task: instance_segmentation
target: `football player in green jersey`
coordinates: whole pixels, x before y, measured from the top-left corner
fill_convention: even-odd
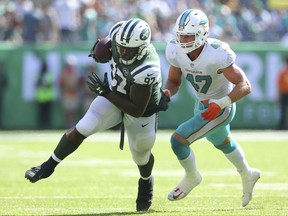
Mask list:
[[[105,130],[115,126],[122,122],[128,136],[129,146],[133,160],[138,165],[140,176],[138,183],[138,193],[136,201],[136,207],[137,211],[147,211],[151,205],[153,193],[153,180],[152,171],[154,163],[154,158],[151,150],[155,142],[157,126],[158,112],[168,108],[169,97],[162,93],[161,88],[161,84],[162,80],[161,76],[160,61],[155,49],[151,43],[151,31],[149,26],[145,21],[136,18],[120,22],[114,25],[109,32],[112,48],[112,56],[109,61],[111,68],[111,74],[105,73],[103,82],[94,72],[88,76],[88,84],[90,89],[98,95],[94,100],[83,118],[72,128],[63,135],[56,148],[49,159],[39,166],[30,168],[25,174],[25,177],[33,183],[41,179],[49,177],[53,173],[56,166],[65,158],[78,148],[85,138],[99,131]],[[92,52],[90,57],[94,57]]]

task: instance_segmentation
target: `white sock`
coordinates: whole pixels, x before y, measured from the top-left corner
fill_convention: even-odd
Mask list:
[[[232,152],[224,155],[228,158],[228,159],[236,168],[239,173],[241,173],[243,170],[244,172],[246,171],[250,168],[245,158],[245,155],[240,145],[237,145],[236,149]]]
[[[190,154],[186,159],[183,160],[179,160],[180,163],[183,168],[184,168],[186,175],[191,176],[195,176],[197,172],[197,170],[196,165],[194,151],[193,153],[192,148]]]
[[[177,186],[177,188],[180,188],[186,195],[195,187],[200,183],[202,179],[196,167],[195,158],[193,151],[191,149],[191,152],[189,156],[185,159],[183,160],[179,160],[180,164],[181,164],[185,171],[185,175]]]

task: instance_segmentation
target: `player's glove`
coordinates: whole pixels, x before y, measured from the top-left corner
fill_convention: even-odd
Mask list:
[[[211,103],[210,103],[207,109],[202,114],[202,118],[205,120],[214,120],[218,115],[221,110],[220,106],[217,104],[213,102]]]
[[[214,120],[219,114],[222,109],[231,104],[231,100],[229,96],[226,96],[218,100],[212,100],[214,99],[209,100],[209,105],[207,109],[201,114],[203,119],[206,120]]]
[[[161,91],[162,93],[160,101],[158,107],[159,111],[166,111],[168,108],[168,104],[170,101],[170,99],[171,95],[169,90],[166,89],[162,91],[161,89]]]
[[[162,92],[161,98],[157,107],[154,108],[149,110],[146,110],[143,116],[145,117],[153,115],[153,114],[158,112],[161,111],[166,111],[168,108],[168,104],[170,101],[170,94],[169,90],[164,90],[163,92],[161,88],[161,94]]]
[[[104,75],[104,79],[102,82],[101,80],[97,75],[96,73],[92,72],[92,74],[88,75],[88,78],[87,83],[90,90],[98,95],[106,97],[111,91],[109,87],[107,71]]]

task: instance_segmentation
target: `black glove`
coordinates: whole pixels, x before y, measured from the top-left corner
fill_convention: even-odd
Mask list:
[[[107,71],[104,75],[104,78],[103,83],[100,79],[96,74],[97,73],[92,72],[92,74],[88,75],[88,78],[87,83],[90,90],[98,95],[106,97],[111,91],[109,87]]]
[[[168,108],[168,104],[170,101],[170,97],[168,93],[169,92],[165,92],[161,90],[162,93],[160,101],[158,106],[158,110],[161,111],[166,111]]]
[[[161,88],[161,93],[162,93],[158,106],[155,107],[155,108],[148,110],[147,109],[143,115],[143,117],[148,117],[160,111],[166,111],[168,108],[168,104],[170,101],[170,95],[168,91],[163,92]]]

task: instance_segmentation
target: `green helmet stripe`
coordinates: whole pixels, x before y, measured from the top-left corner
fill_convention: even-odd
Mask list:
[[[137,20],[131,27],[128,32],[126,40],[128,44],[130,39],[130,38],[133,31],[135,27],[135,26],[142,20],[138,19]]]
[[[137,24],[142,20],[139,19],[131,19],[128,21],[127,22],[124,27],[121,35],[120,41],[124,41],[124,38],[125,34],[127,31],[128,29],[128,34],[127,32],[126,39],[126,43],[129,43],[130,38],[133,31],[133,30]],[[133,24],[129,29],[129,31],[128,28],[129,26],[132,22],[134,22]]]
[[[124,39],[124,35],[126,31],[126,30],[131,22],[134,20],[130,19],[126,24],[123,29],[120,39],[120,41],[123,41]]]
[[[115,30],[119,29],[119,27],[124,23],[120,23],[116,25],[110,30],[110,36],[109,34],[110,38],[114,35]]]

